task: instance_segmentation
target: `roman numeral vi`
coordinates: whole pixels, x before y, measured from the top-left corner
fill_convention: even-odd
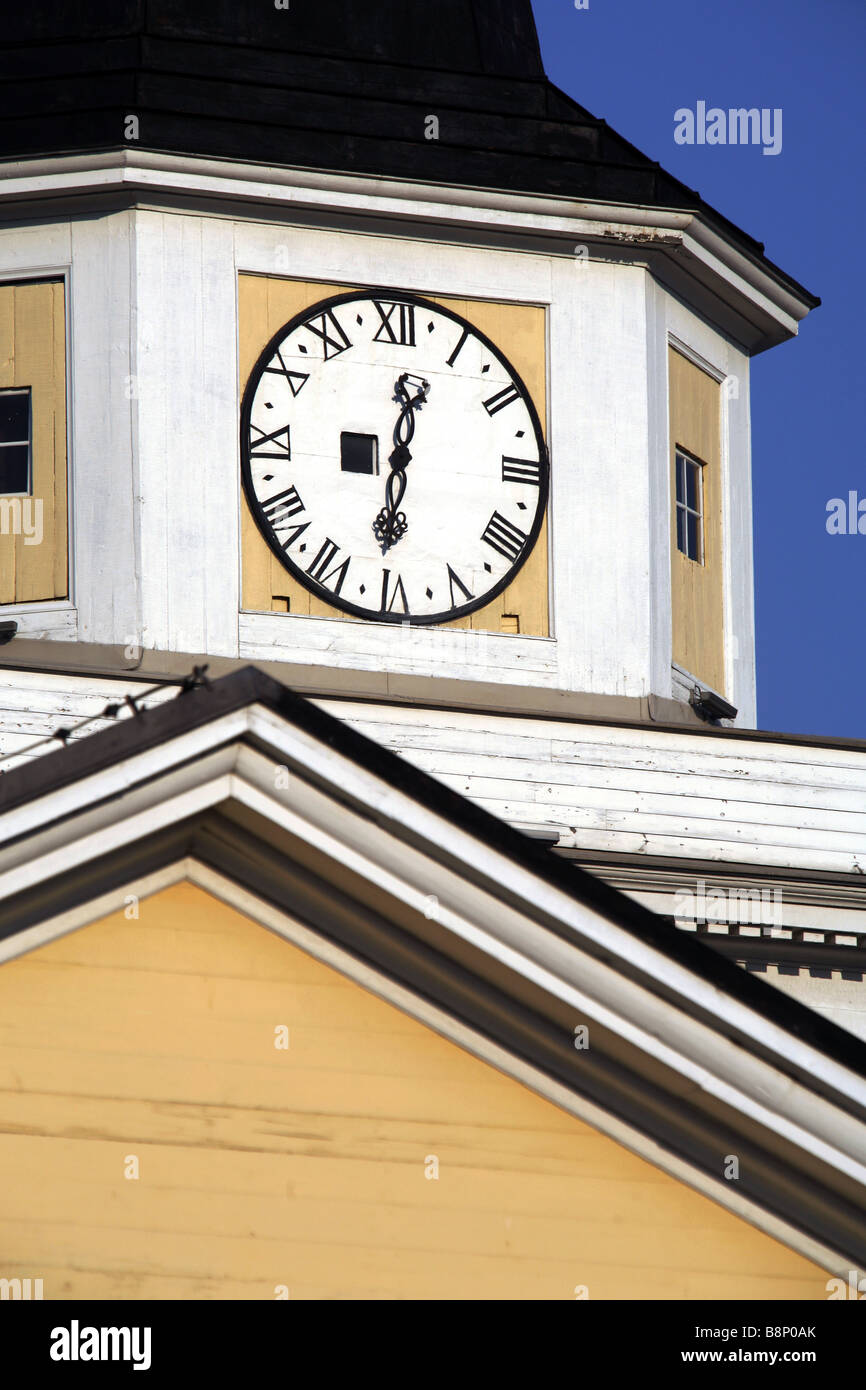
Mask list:
[[[395,604],[399,598],[404,614],[408,615],[410,610],[407,597],[401,576],[398,575],[394,583],[392,593],[390,578],[392,572],[388,569],[383,569],[382,594],[380,612],[393,612]]]

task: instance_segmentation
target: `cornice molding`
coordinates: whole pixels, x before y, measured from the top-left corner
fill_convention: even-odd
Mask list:
[[[797,324],[818,301],[755,254],[753,258],[713,226],[703,212],[618,204],[299,168],[294,169],[131,149],[7,162],[1,165],[0,205],[11,220],[36,214],[79,215],[109,200],[125,199],[128,206],[185,205],[187,210],[219,215],[302,221],[311,217],[383,234],[441,235],[444,230],[471,241],[486,237],[573,258],[576,245],[587,244],[591,257],[643,264],[702,313],[712,312],[706,296],[717,302],[715,316],[721,327],[754,353],[797,334]]]

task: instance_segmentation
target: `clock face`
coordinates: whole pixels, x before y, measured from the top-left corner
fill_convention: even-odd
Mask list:
[[[244,486],[254,517],[269,546],[292,576],[320,599],[352,615],[382,622],[430,624],[457,619],[484,606],[510,583],[537,541],[547,501],[548,461],[539,418],[525,386],[501,352],[469,322],[435,304],[394,290],[344,293],[305,310],[277,333],[258,360],[244,395],[241,432]]]

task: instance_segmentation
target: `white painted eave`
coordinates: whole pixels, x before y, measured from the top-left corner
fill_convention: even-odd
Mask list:
[[[744,316],[743,342],[759,331],[761,348],[793,336],[812,305],[756,257],[752,257],[719,232],[700,212],[601,202],[309,169],[285,168],[132,149],[8,162],[1,167],[0,204],[77,201],[113,194],[136,194],[144,205],[159,205],[161,199],[211,200],[222,215],[233,206],[286,217],[317,214],[367,219],[373,231],[377,222],[401,222],[421,235],[425,227],[448,226],[459,231],[562,242],[561,254],[573,256],[576,244],[590,242],[590,255],[603,254],[605,246],[640,264],[669,260],[696,264],[703,280],[733,313]]]

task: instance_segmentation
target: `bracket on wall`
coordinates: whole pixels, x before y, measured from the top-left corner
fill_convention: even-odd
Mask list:
[[[692,692],[690,703],[700,717],[708,722],[717,724],[723,719],[732,720],[736,718],[738,710],[713,691],[695,684]]]

